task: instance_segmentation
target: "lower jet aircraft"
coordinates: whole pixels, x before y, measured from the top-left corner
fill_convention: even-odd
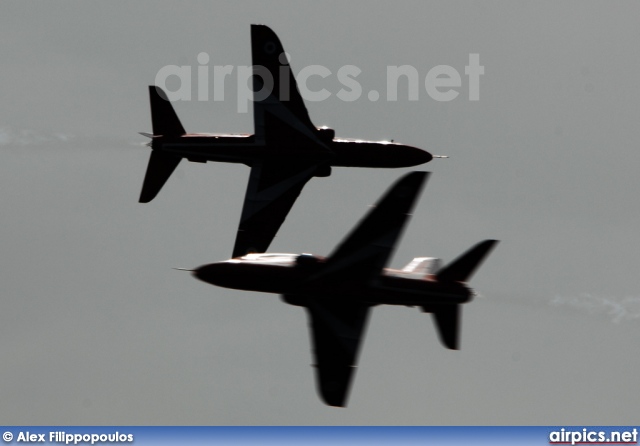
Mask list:
[[[438,269],[438,258],[414,258],[403,270],[393,270],[385,268],[428,173],[415,171],[405,176],[395,184],[341,244],[326,258],[309,254],[252,254],[199,267],[191,273],[204,282],[228,288],[281,294],[284,302],[306,308],[310,320],[312,348],[315,358],[317,385],[320,394],[327,405],[345,407],[353,371],[356,365],[359,347],[371,307],[384,304],[389,305],[418,306],[425,312],[432,313],[441,342],[449,349],[458,349],[460,305],[471,300],[474,292],[464,284],[498,241],[492,240],[483,241],[443,268]]]
[[[334,130],[327,128],[317,128],[312,124],[279,39],[271,29],[262,25],[251,25],[254,100],[253,104],[255,135],[203,134],[190,134],[186,132],[165,93],[159,87],[149,86],[153,134],[142,133],[152,139],[149,145],[152,149],[139,201],[143,203],[150,202],[158,193],[183,157],[193,162],[213,161],[246,164],[251,170],[233,253],[233,258],[252,252],[265,252],[269,246],[305,184],[314,176],[323,177],[330,176],[332,166],[352,167],[395,168],[415,166],[429,161],[434,157],[426,151],[414,147],[386,141],[374,142],[336,138]]]

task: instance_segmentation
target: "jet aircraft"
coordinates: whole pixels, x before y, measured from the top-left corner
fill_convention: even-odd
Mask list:
[[[281,294],[285,303],[305,307],[310,319],[312,349],[316,364],[316,380],[319,393],[326,404],[333,406],[345,406],[360,344],[371,307],[378,305],[418,306],[424,311],[432,314],[441,341],[448,349],[459,349],[460,305],[471,300],[474,293],[465,284],[498,241],[486,239],[443,268],[439,268],[438,258],[416,258],[400,271],[385,268],[420,190],[428,175],[426,172],[413,172],[400,179],[346,238],[326,258],[309,254],[281,254],[273,253],[249,254],[241,257],[202,266],[192,271],[193,276],[205,282],[228,288]]]
[[[433,158],[430,153],[415,147],[384,141],[375,142],[337,138],[333,129],[316,127],[312,124],[280,41],[271,29],[263,25],[251,25],[254,100],[253,104],[255,135],[245,135],[187,133],[164,92],[154,85],[149,87],[153,134],[141,133],[151,138],[151,153],[139,201],[145,204],[155,198],[183,157],[193,162],[213,161],[245,164],[251,168],[238,230],[233,251],[233,258],[252,252],[265,252],[282,224],[305,184],[313,177],[328,177],[333,166],[348,167],[397,168],[413,166],[428,162]],[[268,74],[273,80],[269,95],[264,94],[263,74]]]

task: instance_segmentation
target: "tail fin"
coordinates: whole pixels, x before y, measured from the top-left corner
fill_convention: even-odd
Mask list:
[[[436,274],[437,281],[446,282],[467,282],[484,259],[492,249],[498,242],[497,240],[485,240],[469,250],[445,267]]]
[[[156,136],[180,136],[186,133],[165,92],[160,88],[156,86],[149,86],[150,101],[153,133]]]
[[[436,277],[439,282],[467,282],[477,268],[492,249],[499,242],[496,240],[485,240],[472,248],[459,257],[444,268],[437,272]],[[460,317],[460,304],[437,304],[433,305],[423,306],[423,311],[432,313],[439,337],[441,341],[447,348],[456,350],[459,349]]]
[[[152,149],[139,201],[141,203],[147,203],[154,199],[180,162],[181,157],[166,153],[160,150],[155,150],[152,140]],[[161,88],[154,86],[149,86],[153,135],[144,135],[154,137],[160,136],[169,137],[179,137],[186,133],[166,94]]]
[[[416,257],[402,269],[409,277],[419,279],[435,275],[441,266],[441,259],[430,257]]]

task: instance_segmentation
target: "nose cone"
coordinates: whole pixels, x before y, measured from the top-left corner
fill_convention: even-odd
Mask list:
[[[383,152],[386,162],[385,167],[411,167],[426,163],[432,160],[433,156],[428,152],[422,149],[412,146],[396,143],[385,145],[384,148],[385,152]]]
[[[419,165],[430,161],[434,158],[430,153],[424,150],[411,146],[406,146],[406,159],[408,163],[412,166]]]
[[[216,263],[204,265],[199,267],[192,272],[193,276],[202,281],[218,286],[225,287],[225,278],[228,278],[229,272],[229,264],[221,262],[222,263]]]

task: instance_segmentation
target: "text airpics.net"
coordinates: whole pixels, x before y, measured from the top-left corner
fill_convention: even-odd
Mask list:
[[[225,101],[225,80],[235,72],[237,83],[237,112],[247,113],[249,101],[266,99],[272,93],[274,82],[273,75],[263,66],[208,65],[210,58],[206,52],[200,52],[197,57],[198,62],[194,92],[192,79],[194,72],[191,65],[166,65],[157,72],[154,84],[166,91],[169,101],[191,101],[194,97],[199,101],[207,101],[211,98],[209,86],[213,87],[212,100],[217,101]],[[456,68],[448,65],[437,65],[430,69],[424,77],[423,84],[426,92],[431,99],[440,102],[447,102],[456,99],[461,93],[455,89],[462,87],[462,76]],[[420,76],[417,69],[410,65],[386,66],[386,101],[398,101],[398,82],[406,82],[408,101],[418,101],[420,96]],[[315,77],[326,79],[334,74],[330,69],[321,65],[309,65],[301,69],[295,77],[299,91],[304,100],[312,102],[319,102],[327,99],[334,94],[325,88],[311,90],[307,84],[310,78]],[[335,75],[342,88],[334,95],[344,102],[351,102],[360,99],[363,93],[363,88],[357,78],[363,71],[355,65],[344,65],[335,72]],[[480,64],[479,54],[470,52],[468,65],[464,66],[464,72],[468,79],[468,101],[478,101],[480,97],[480,76],[485,75],[485,67]],[[283,53],[280,57],[280,81],[289,78],[288,53]],[[369,90],[366,98],[373,103],[380,99],[380,93],[376,90]],[[261,79],[261,88],[255,92],[250,84],[253,75]],[[167,83],[170,78],[176,78],[179,84],[177,89],[168,88]],[[282,101],[289,100],[289,88],[279,88],[285,97],[277,98]]]
[[[576,445],[585,444],[606,444],[610,445],[633,444],[637,444],[638,436],[637,428],[625,431],[609,431],[609,432],[584,428],[580,430],[572,430],[563,428],[549,433],[549,444],[557,445],[564,444]]]

